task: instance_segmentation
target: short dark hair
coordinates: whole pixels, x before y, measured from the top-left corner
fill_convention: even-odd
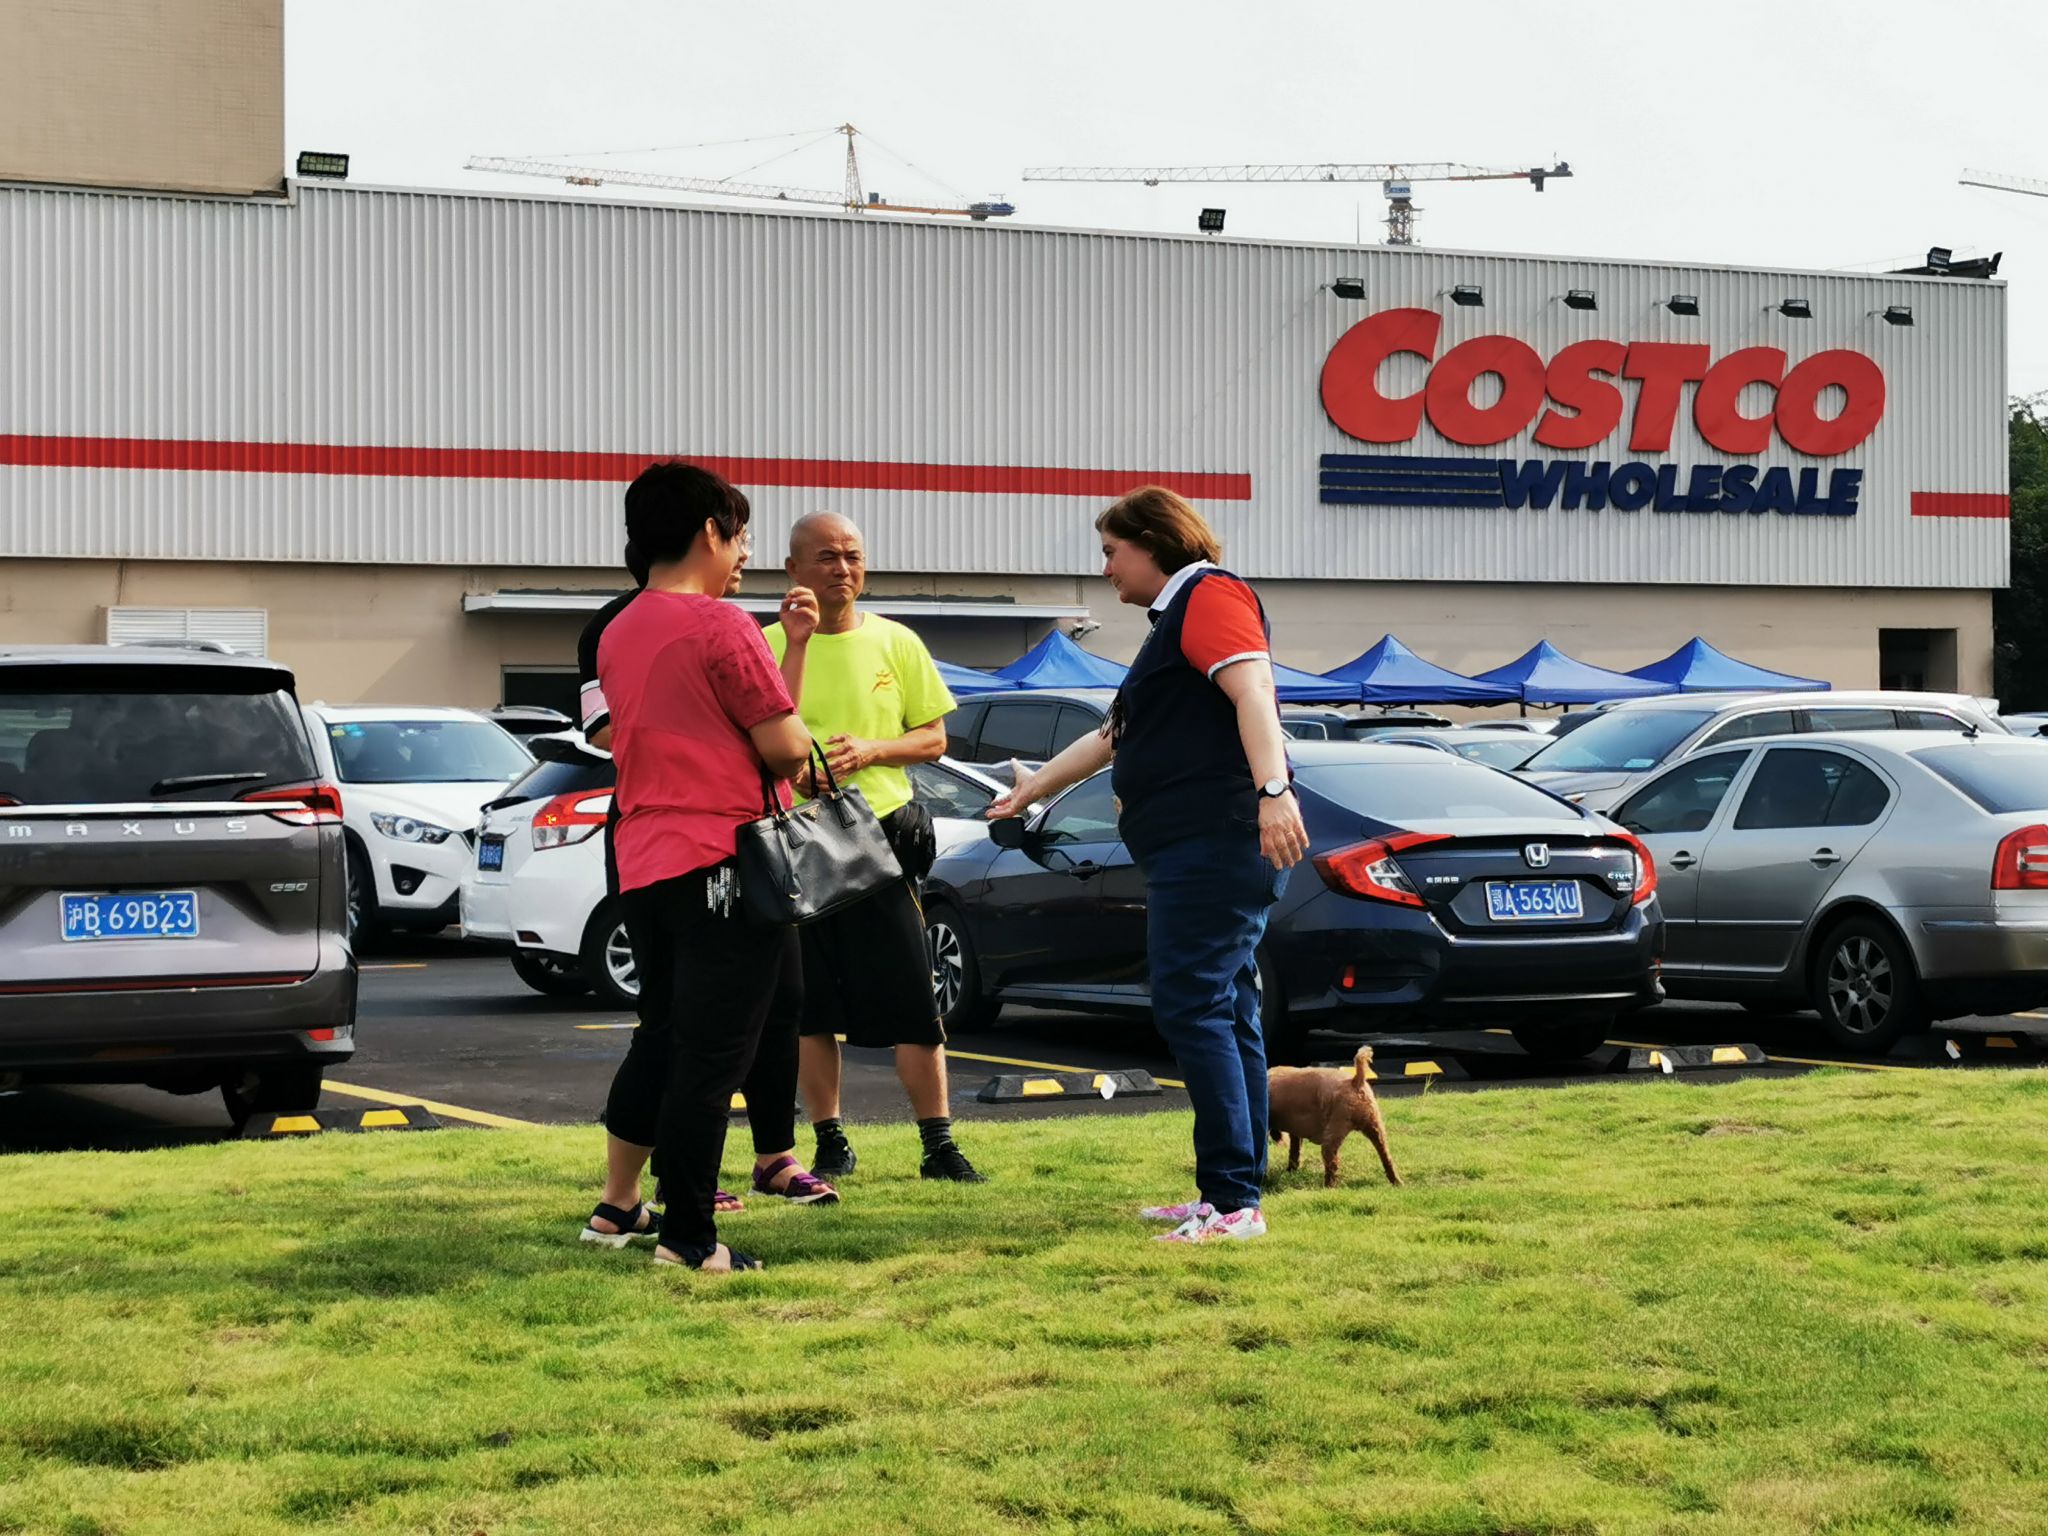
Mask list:
[[[716,526],[722,539],[735,539],[750,520],[750,506],[745,495],[716,473],[683,459],[652,462],[628,487],[624,500],[626,529],[630,543],[649,567],[672,563],[687,555],[707,520]]]
[[[649,564],[639,546],[629,538],[626,542],[623,553],[623,562],[637,588],[645,588],[650,578]]]
[[[1123,497],[1098,516],[1095,524],[1097,531],[1138,544],[1149,552],[1163,573],[1170,575],[1197,561],[1219,562],[1222,558],[1221,544],[1211,528],[1191,503],[1170,489],[1155,486],[1139,488]]]

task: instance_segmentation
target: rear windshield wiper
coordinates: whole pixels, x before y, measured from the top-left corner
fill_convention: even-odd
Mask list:
[[[270,778],[269,773],[264,771],[241,771],[192,774],[170,777],[157,781],[148,792],[152,796],[188,789],[260,782]]]

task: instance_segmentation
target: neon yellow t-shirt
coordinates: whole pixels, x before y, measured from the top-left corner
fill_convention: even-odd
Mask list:
[[[822,748],[834,734],[868,740],[891,740],[948,715],[956,706],[923,641],[910,628],[877,614],[863,614],[860,626],[844,634],[814,634],[808,648],[799,714]],[[852,776],[876,816],[885,816],[911,802],[912,790],[907,773],[900,767],[875,765]],[[764,634],[779,665],[786,651],[786,634],[780,623],[768,627]]]

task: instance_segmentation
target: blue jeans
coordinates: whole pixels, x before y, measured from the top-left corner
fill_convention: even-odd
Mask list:
[[[1231,822],[1225,831],[1179,840],[1138,861],[1146,882],[1151,995],[1155,1023],[1176,1059],[1193,1104],[1197,1180],[1201,1197],[1222,1212],[1259,1206],[1267,1156],[1268,1096],[1255,951],[1287,878],[1260,855],[1256,830]]]

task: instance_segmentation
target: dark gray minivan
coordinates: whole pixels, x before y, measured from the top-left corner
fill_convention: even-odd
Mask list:
[[[353,1055],[357,964],[346,939],[340,793],[318,779],[289,669],[271,661],[181,646],[0,647],[0,1089],[27,1081],[138,1082],[181,1094],[220,1088],[237,1123],[256,1111],[313,1109],[326,1068]]]

